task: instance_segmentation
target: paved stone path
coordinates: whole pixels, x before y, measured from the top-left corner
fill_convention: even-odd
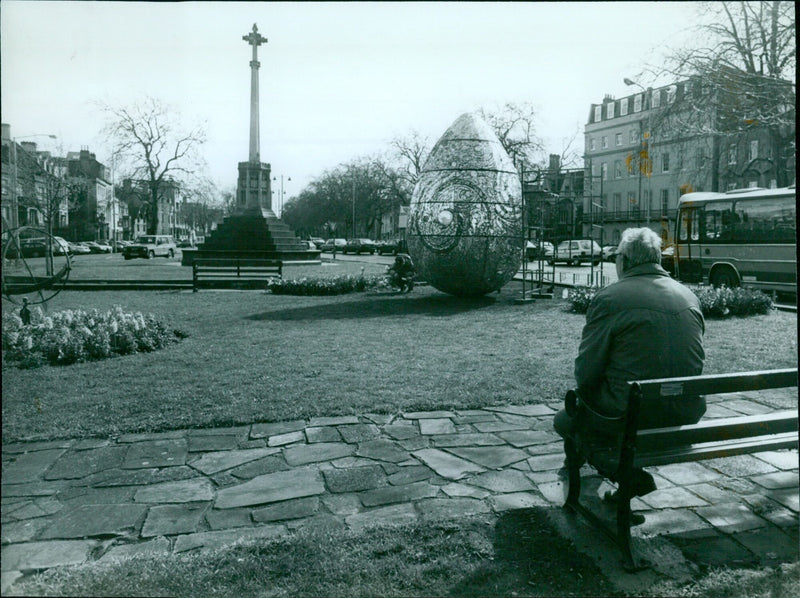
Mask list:
[[[561,404],[496,407],[487,409],[317,418],[224,428],[126,435],[113,439],[85,439],[2,445],[2,589],[4,593],[24,574],[52,567],[144,554],[164,555],[217,547],[241,539],[278,537],[308,525],[356,529],[371,525],[499,513],[513,508],[544,507],[559,513],[564,496],[562,444],[552,429],[552,416]],[[642,543],[649,538],[670,538],[693,563],[774,562],[798,559],[798,451],[768,451],[752,455],[652,468],[659,490],[634,501],[633,507],[646,515],[646,522],[634,531]],[[757,395],[738,394],[710,397],[707,418],[772,411]],[[606,483],[592,477],[583,484],[584,491],[596,497]],[[603,545],[606,555],[614,549]]]

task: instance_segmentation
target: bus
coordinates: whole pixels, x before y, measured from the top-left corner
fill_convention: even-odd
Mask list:
[[[769,189],[753,188],[718,192],[694,192],[683,195],[679,200],[676,227],[674,257],[675,278],[688,283],[700,283],[730,287],[747,286],[770,292],[788,292],[796,295],[797,272],[796,239],[796,188],[792,185],[786,188]]]

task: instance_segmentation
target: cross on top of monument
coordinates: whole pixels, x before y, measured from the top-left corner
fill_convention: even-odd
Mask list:
[[[258,46],[268,41],[267,39],[259,34],[257,28],[257,26],[254,22],[252,31],[248,34],[242,37],[243,40],[248,42],[248,44],[253,45],[254,49]]]

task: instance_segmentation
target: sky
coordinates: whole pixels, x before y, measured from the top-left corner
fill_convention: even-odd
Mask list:
[[[110,148],[100,134],[103,123],[97,102],[126,106],[150,96],[167,103],[185,126],[204,122],[208,139],[202,149],[210,176],[221,189],[235,189],[238,162],[248,160],[251,47],[243,39],[255,22],[268,43],[259,47],[260,75],[260,159],[271,164],[273,176],[284,176],[284,197],[292,197],[325,172],[351,160],[388,150],[391,139],[417,131],[433,144],[459,115],[482,107],[492,109],[509,102],[529,102],[537,109],[537,133],[552,153],[560,153],[571,138],[583,148],[583,129],[592,103],[600,102],[606,93],[621,97],[635,91],[623,83],[623,78],[637,79],[646,63],[658,63],[667,48],[683,43],[695,19],[695,2],[348,3],[216,2],[145,3],[131,2],[44,2],[4,0],[0,4],[2,118],[15,138],[53,133],[58,138],[30,137],[43,149],[64,153],[86,147],[109,164]]]

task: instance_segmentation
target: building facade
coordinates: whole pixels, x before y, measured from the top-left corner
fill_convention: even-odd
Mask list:
[[[729,121],[739,113],[734,106],[740,91],[722,92],[702,87],[700,81],[691,79],[667,86],[646,89],[619,99],[607,96],[599,104],[592,104],[585,130],[584,162],[587,178],[582,222],[584,233],[605,244],[618,244],[623,229],[645,225],[660,234],[665,245],[671,243],[678,200],[682,194],[694,191],[721,191],[749,187],[775,188],[778,178],[773,139],[767,127],[738,116],[747,126],[731,126]]]

